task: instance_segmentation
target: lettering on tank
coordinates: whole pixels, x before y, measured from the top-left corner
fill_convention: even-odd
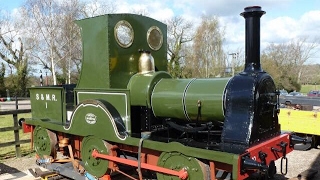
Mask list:
[[[48,102],[55,102],[59,100],[57,99],[55,94],[49,94],[51,93],[46,94],[42,93],[36,93],[35,98],[37,101],[45,101],[45,108],[48,109]]]
[[[40,93],[42,94],[37,93],[36,96],[36,100],[49,101],[57,101],[56,95],[54,94],[44,94]]]

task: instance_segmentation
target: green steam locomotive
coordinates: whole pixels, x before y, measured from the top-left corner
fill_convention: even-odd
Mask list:
[[[281,134],[277,115],[279,108],[278,95],[272,78],[260,67],[260,18],[265,12],[258,6],[244,8],[246,9],[241,15],[246,19],[246,61],[244,71],[232,78],[200,79],[173,79],[167,72],[167,32],[166,25],[158,21],[141,15],[127,14],[111,14],[80,20],[76,22],[81,28],[83,49],[83,56],[81,74],[77,85],[43,86],[29,88],[32,110],[32,118],[27,120],[24,127],[31,129],[33,142],[38,158],[39,164],[46,163],[53,166],[57,163],[72,164],[79,176],[72,175],[61,170],[61,174],[77,179],[84,177],[95,179],[110,179],[120,173],[132,178],[150,178],[162,180],[176,179],[191,180],[220,178],[221,170],[227,179],[245,179],[256,173],[266,177],[271,177],[276,173],[274,161],[280,158],[287,164],[286,154],[292,151],[292,145],[296,142],[304,142],[304,139],[298,139],[289,134]],[[125,168],[137,170],[137,174],[126,173]],[[64,154],[65,160],[59,159],[59,154]],[[280,169],[285,174],[287,169]]]

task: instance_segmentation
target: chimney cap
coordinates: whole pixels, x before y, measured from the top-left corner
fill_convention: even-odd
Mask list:
[[[252,11],[256,10],[260,11],[261,10],[261,6],[247,6],[249,7],[245,7],[244,10],[247,11]]]
[[[256,12],[260,14],[261,16],[266,13],[266,12],[262,10],[260,6],[249,6],[245,8],[244,9],[244,13],[243,11],[240,15],[244,17],[246,16],[244,15],[250,13],[254,13]]]

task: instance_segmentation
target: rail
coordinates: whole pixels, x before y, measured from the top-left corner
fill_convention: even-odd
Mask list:
[[[26,113],[30,113],[31,111],[30,102],[28,99],[24,98],[18,98],[16,97],[12,99],[13,101],[0,102],[0,116],[5,115],[12,115],[13,119],[13,127],[2,127],[0,128],[0,132],[13,131],[14,133],[14,141],[7,142],[3,143],[0,143],[0,148],[10,146],[15,146],[15,151],[16,157],[21,157],[21,149],[20,145],[26,143],[30,143],[30,139],[28,139],[20,140],[19,135],[19,130],[23,128],[19,125],[18,114]],[[21,100],[26,100],[21,103],[20,99]],[[22,106],[21,108],[18,106]]]

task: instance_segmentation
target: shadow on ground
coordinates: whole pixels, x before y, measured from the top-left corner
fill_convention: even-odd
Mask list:
[[[314,178],[311,179],[310,177],[310,180],[319,180],[320,178],[320,171],[319,173],[320,167],[320,152],[319,154],[320,149],[316,148],[312,150],[317,151],[318,151],[318,154],[316,158],[315,158],[310,166],[310,169],[306,171],[303,173],[302,174],[303,176],[307,177],[309,176]],[[303,160],[301,163],[303,164]]]
[[[22,172],[17,169],[6,165],[2,163],[0,163],[0,179],[7,180],[13,180],[24,177],[27,175],[26,173]]]
[[[0,163],[0,175],[6,173],[13,174],[11,173],[16,173],[21,172],[17,169],[6,165],[7,164]]]

